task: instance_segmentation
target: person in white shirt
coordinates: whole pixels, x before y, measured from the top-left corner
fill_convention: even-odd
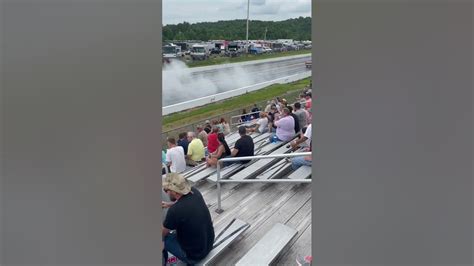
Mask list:
[[[269,120],[266,113],[264,112],[260,112],[260,117],[256,122],[254,126],[247,129],[247,133],[254,132],[258,129],[259,134],[260,133],[264,133],[268,132],[269,127],[268,129]]]
[[[300,144],[304,142],[307,144],[304,146],[310,146],[311,144],[312,126],[312,124],[309,124],[307,127],[303,137],[301,137],[297,140],[296,141],[292,141],[290,144],[293,150],[294,150],[298,149]]]
[[[170,171],[173,173],[179,173],[183,172],[186,168],[186,163],[185,158],[184,151],[183,147],[179,146],[176,145],[176,140],[171,137],[167,139],[167,141],[168,149],[166,155],[166,162],[169,167],[170,167]]]

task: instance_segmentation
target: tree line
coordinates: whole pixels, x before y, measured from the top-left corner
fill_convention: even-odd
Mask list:
[[[200,40],[204,41],[213,40],[245,40],[246,36],[246,19],[212,22],[203,22],[191,24],[187,22],[176,24],[163,26],[162,31],[163,40]],[[269,21],[249,20],[249,39],[264,39],[266,30],[266,40],[283,39],[306,40],[311,40],[311,17],[300,17],[281,21]]]

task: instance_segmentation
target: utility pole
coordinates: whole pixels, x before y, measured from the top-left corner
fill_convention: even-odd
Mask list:
[[[267,28],[266,26],[264,37],[264,41],[266,41]]]
[[[250,0],[248,0],[247,15],[246,33],[246,53],[248,52],[249,38],[249,12]]]

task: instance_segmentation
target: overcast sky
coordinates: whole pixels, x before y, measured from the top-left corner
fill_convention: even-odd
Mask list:
[[[176,24],[185,21],[190,23],[201,22],[211,22],[221,20],[246,19],[247,13],[247,0],[163,0],[163,25]],[[250,0],[250,20],[266,20],[277,21],[292,18],[296,18],[300,16],[306,17],[311,16],[311,0]]]

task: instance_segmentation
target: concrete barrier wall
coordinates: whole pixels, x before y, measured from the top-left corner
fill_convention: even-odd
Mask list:
[[[240,88],[225,92],[220,93],[213,95],[200,98],[176,104],[163,107],[162,112],[163,115],[166,115],[193,108],[201,106],[226,99],[244,94],[249,92],[258,90],[273,84],[281,84],[293,82],[301,79],[306,78],[311,76],[311,71],[306,71],[306,72],[284,77],[277,79],[264,82]]]

